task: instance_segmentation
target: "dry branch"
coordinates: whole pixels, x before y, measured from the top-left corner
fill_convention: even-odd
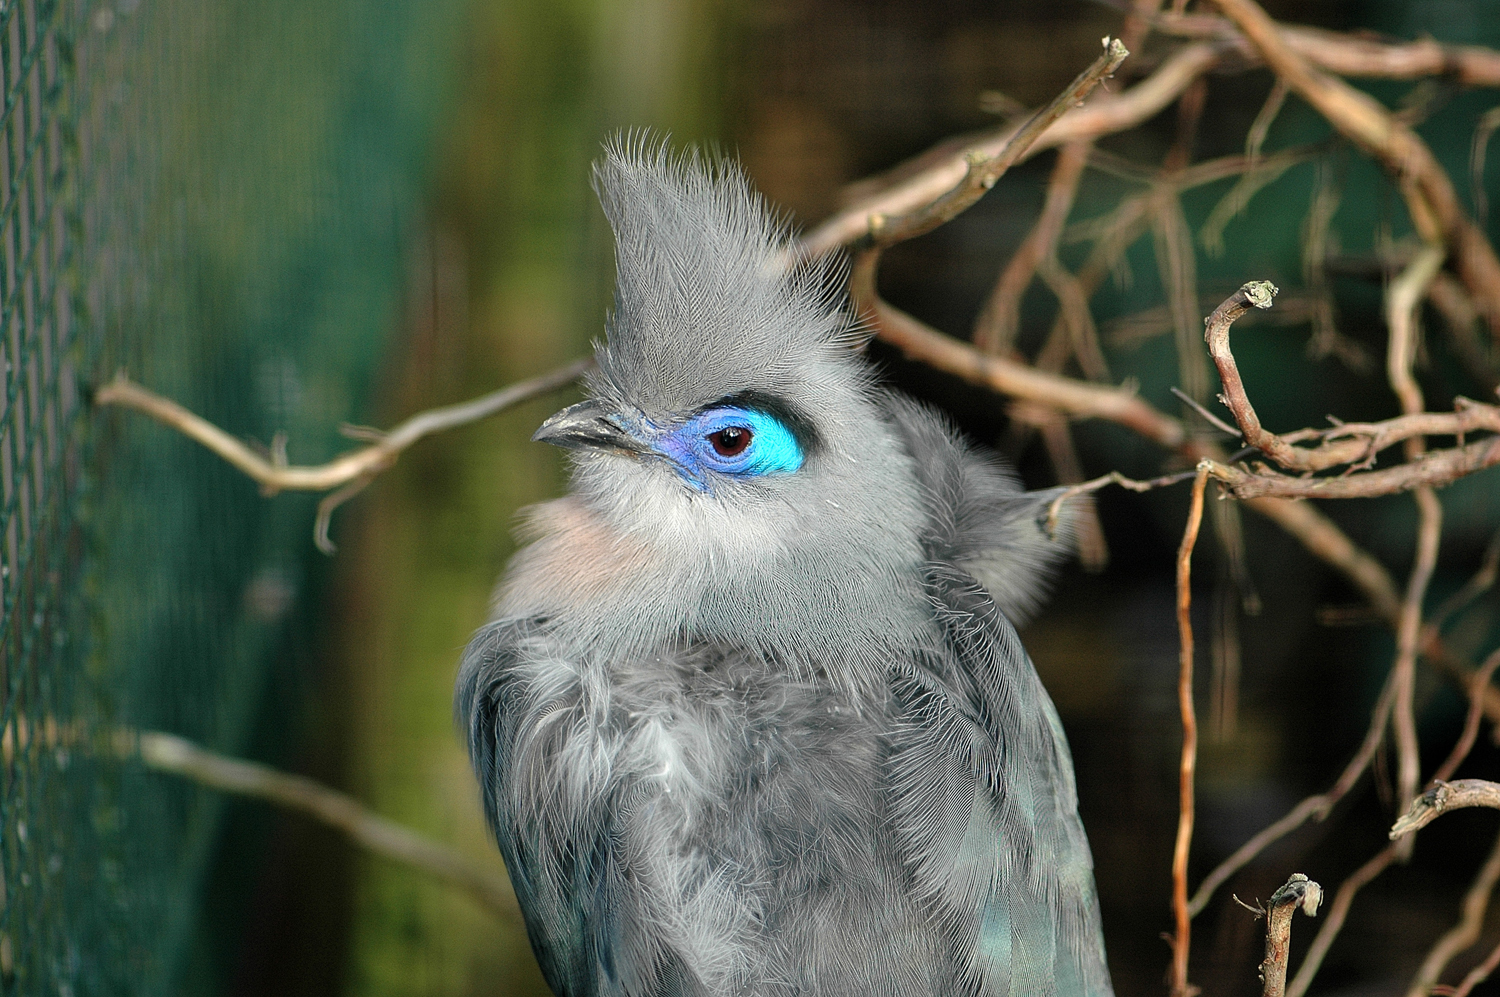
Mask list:
[[[1500,783],[1476,779],[1466,779],[1438,783],[1414,800],[1405,814],[1395,822],[1388,835],[1394,840],[1425,826],[1451,810],[1473,807],[1500,808]]]
[[[139,757],[147,767],[184,777],[210,788],[267,801],[307,814],[345,833],[353,841],[376,854],[420,870],[462,889],[484,906],[510,921],[520,921],[520,910],[507,878],[405,827],[373,813],[350,797],[304,777],[284,773],[260,764],[222,756],[175,735],[150,731],[138,734]]]
[[[1291,921],[1299,908],[1309,917],[1315,916],[1322,900],[1322,887],[1303,874],[1295,873],[1271,896],[1267,912],[1267,931],[1265,956],[1260,966],[1264,997],[1284,997],[1290,950]]]
[[[827,219],[805,237],[800,248],[805,255],[819,255],[863,237],[869,232],[871,216],[895,217],[923,208],[962,183],[969,170],[967,155],[989,157],[999,155],[1020,128],[1007,127],[978,137],[961,151],[947,151],[931,163],[928,155],[916,157],[924,166],[910,174],[907,167],[898,167],[892,172],[902,177]],[[1018,162],[1047,148],[1125,130],[1143,122],[1163,110],[1218,58],[1218,47],[1206,42],[1186,45],[1155,70],[1151,76],[1118,95],[1105,94],[1063,115],[1018,157]]]
[[[1188,516],[1178,554],[1176,571],[1177,619],[1180,638],[1178,696],[1183,738],[1179,767],[1179,817],[1172,863],[1172,903],[1175,925],[1172,937],[1171,990],[1173,997],[1188,997],[1197,991],[1188,981],[1191,917],[1188,904],[1187,869],[1195,816],[1194,784],[1197,752],[1197,723],[1193,698],[1194,642],[1191,621],[1191,559],[1202,520],[1204,496],[1209,475],[1204,461],[1200,463],[1195,475]]]
[[[1392,844],[1379,852],[1342,883],[1330,906],[1327,918],[1312,942],[1299,970],[1287,990],[1286,997],[1303,997],[1319,969],[1324,958],[1342,928],[1353,900],[1358,891],[1381,874],[1398,857],[1398,848]]]
[[[1408,80],[1434,76],[1449,76],[1461,85],[1471,87],[1500,87],[1500,53],[1486,47],[1442,44],[1430,38],[1407,41],[1381,41],[1363,35],[1331,31],[1299,25],[1280,24],[1280,30],[1286,47],[1323,70],[1345,77]],[[1162,31],[1184,37],[1215,40],[1236,46],[1243,55],[1259,60],[1259,53],[1231,22],[1215,16],[1164,14],[1155,19],[1155,26]]]
[[[425,436],[480,420],[522,402],[570,384],[592,366],[592,358],[574,362],[534,378],[519,382],[467,402],[428,410],[411,417],[387,433],[376,435],[375,442],[321,465],[299,466],[284,463],[284,446],[274,449],[269,460],[232,436],[179,404],[130,381],[123,371],[93,393],[95,405],[116,405],[140,411],[202,444],[262,486],[262,493],[269,497],[281,491],[326,491],[343,488],[321,504],[316,532],[320,548],[327,550],[327,516],[342,502],[351,497],[377,475],[390,467],[404,450]]]
[[[1427,997],[1452,958],[1472,946],[1479,938],[1487,908],[1497,882],[1500,878],[1500,836],[1498,836],[1489,856],[1476,875],[1462,903],[1460,920],[1433,945],[1411,982],[1405,997]]]
[[[951,220],[977,202],[1007,170],[1031,150],[1036,140],[1066,113],[1076,108],[1102,81],[1112,75],[1129,53],[1119,40],[1105,37],[1104,52],[1046,107],[1035,114],[1010,135],[998,152],[992,153],[978,144],[963,152],[964,172],[955,184],[935,197],[921,202],[901,213],[869,212],[866,217],[864,238],[872,245],[884,247],[922,235]],[[815,233],[804,241],[804,248],[814,253]]]
[[[1473,297],[1490,322],[1492,333],[1500,338],[1500,260],[1484,235],[1464,214],[1450,179],[1422,139],[1369,95],[1320,70],[1289,45],[1281,30],[1254,0],[1214,0],[1217,5],[1232,19],[1274,72],[1339,131],[1378,160],[1396,176],[1416,230],[1425,243],[1446,245]]]

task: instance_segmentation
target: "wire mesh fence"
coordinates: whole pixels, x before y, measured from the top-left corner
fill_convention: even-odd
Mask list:
[[[296,605],[316,583],[307,501],[264,502],[240,475],[163,429],[94,415],[89,388],[121,368],[244,436],[268,442],[285,430],[299,458],[322,460],[341,446],[331,428],[358,415],[392,324],[400,256],[440,83],[453,4],[21,0],[0,4],[0,260],[0,343],[5,391],[0,423],[0,558],[3,762],[0,773],[0,993],[43,994],[192,992],[200,884],[221,822],[217,796],[145,771],[130,756],[131,731],[165,728],[227,751],[243,750],[262,710],[267,670],[289,638]]]

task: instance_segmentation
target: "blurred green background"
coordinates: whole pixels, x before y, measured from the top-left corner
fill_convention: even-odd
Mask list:
[[[395,819],[500,868],[450,716],[455,663],[511,551],[516,510],[566,487],[560,455],[527,439],[567,391],[420,444],[334,518],[332,561],[311,546],[313,498],[260,498],[252,484],[197,447],[134,414],[89,411],[85,394],[117,369],[262,445],[285,430],[294,463],[319,463],[346,447],[339,422],[387,426],[420,409],[471,397],[581,355],[601,330],[613,272],[608,233],[589,186],[589,162],[620,127],[646,127],[733,154],[794,225],[810,225],[838,206],[841,187],[958,132],[993,125],[982,92],[1040,105],[1091,60],[1122,14],[1102,2],[579,0],[23,1],[0,7],[0,60],[9,94],[3,136],[6,404],[0,435],[4,480],[4,779],[0,786],[0,994],[100,993],[445,995],[546,993],[523,937],[455,891],[360,851],[313,822],[112,760],[102,743],[116,726],[163,729],[329,782]],[[1112,966],[1121,995],[1161,992],[1178,749],[1171,569],[1186,496],[1103,494],[1100,506],[1113,558],[1104,574],[1064,573],[1053,605],[1024,634],[1068,726],[1099,875]],[[1356,745],[1392,651],[1388,634],[1368,618],[1334,630],[1316,612],[1358,598],[1272,526],[1246,516],[1250,574],[1265,609],[1247,618],[1211,543],[1197,562],[1203,633],[1232,617],[1244,644],[1239,714],[1204,746],[1194,879],[1304,794],[1328,784]],[[1302,224],[1316,191],[1336,185],[1339,331],[1376,361],[1372,371],[1307,353],[1311,325],[1262,323],[1236,344],[1262,418],[1276,429],[1395,413],[1381,371],[1380,273],[1364,263],[1410,228],[1394,187],[1359,155],[1343,148],[1288,172],[1227,229],[1225,255],[1197,254],[1204,297],[1256,277],[1303,290]],[[1415,864],[1390,874],[1362,896],[1316,992],[1393,993],[1445,925],[1492,832],[1478,814],[1448,818],[1424,836]],[[1013,172],[958,222],[888,254],[881,289],[895,303],[955,335],[965,335],[995,274],[1038,214],[1053,156],[1047,153]],[[1266,5],[1288,20],[1500,46],[1500,1],[1320,0]],[[1340,818],[1288,840],[1229,884],[1242,898],[1265,897],[1294,869],[1332,886],[1379,847],[1388,802],[1367,788]],[[1094,297],[1113,372],[1169,411],[1178,372],[1170,335],[1111,338],[1112,322],[1163,304],[1149,233],[1129,253],[1129,274]],[[1003,401],[874,349],[892,381],[945,406],[976,439],[1006,448],[1034,487],[1056,480],[1040,445],[1010,431]],[[1193,979],[1213,994],[1257,993],[1258,928],[1224,893],[1198,923]],[[1414,94],[1431,104],[1422,129],[1466,198],[1473,122],[1497,96],[1401,83],[1369,87],[1391,106]],[[1463,583],[1500,519],[1492,474],[1445,491],[1447,529],[1435,600]],[[1211,77],[1194,158],[1238,152],[1271,81],[1259,71]],[[1398,575],[1411,559],[1411,501],[1401,497],[1328,510]],[[1160,473],[1163,455],[1114,427],[1088,424],[1075,434],[1086,472]],[[1485,391],[1432,334],[1421,374],[1431,409]],[[1463,704],[1448,687],[1424,677],[1421,704],[1427,769],[1452,741]],[[1174,139],[1176,111],[1103,146],[1153,169]],[[1268,151],[1326,137],[1328,127],[1293,98],[1270,131]],[[1493,597],[1462,619],[1450,642],[1473,658],[1495,646]],[[1091,170],[1072,217],[1100,215],[1138,186]],[[1026,297],[1021,347],[1033,349],[1052,321],[1053,301],[1037,286]],[[1196,232],[1229,182],[1189,194],[1183,206]],[[1494,774],[1497,753],[1484,746],[1461,774]],[[21,740],[52,718],[74,733]],[[1147,67],[1167,46],[1157,37],[1137,58]]]

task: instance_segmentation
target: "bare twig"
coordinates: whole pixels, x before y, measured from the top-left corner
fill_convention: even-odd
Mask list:
[[[1489,902],[1500,875],[1500,835],[1498,835],[1489,856],[1476,875],[1462,903],[1460,920],[1434,943],[1409,985],[1406,997],[1426,997],[1432,990],[1443,970],[1452,959],[1478,941]]]
[[[1434,987],[1432,993],[1441,994],[1445,997],[1466,997],[1478,983],[1484,982],[1495,969],[1500,966],[1500,945],[1496,945],[1483,962],[1471,970],[1457,987]]]
[[[1261,150],[1271,126],[1283,107],[1289,90],[1284,81],[1277,77],[1262,107],[1246,135],[1245,156],[1254,163],[1259,159]]]
[[[1265,957],[1259,968],[1263,985],[1263,997],[1284,997],[1290,950],[1291,923],[1295,912],[1300,909],[1309,917],[1315,916],[1322,900],[1322,887],[1303,874],[1295,873],[1271,896],[1267,912],[1267,931]]]
[[[267,459],[219,428],[175,402],[131,382],[123,371],[94,393],[96,405],[116,405],[140,411],[202,444],[261,485],[263,493],[269,496],[282,491],[327,491],[355,483],[357,487],[346,488],[325,500],[320,507],[316,533],[320,549],[328,550],[327,520],[336,506],[351,497],[374,477],[390,467],[404,450],[428,435],[483,419],[526,400],[571,384],[593,365],[590,357],[464,403],[427,410],[408,419],[370,445],[345,454],[325,464],[310,466],[287,465],[283,460]]]
[[[1334,898],[1325,921],[1312,943],[1296,975],[1287,990],[1286,997],[1302,997],[1306,992],[1333,942],[1341,930],[1353,900],[1358,891],[1382,873],[1396,859],[1398,852],[1396,846],[1391,845],[1379,852],[1342,883]]]
[[[427,837],[370,811],[351,797],[305,777],[282,772],[267,766],[218,754],[180,736],[161,732],[117,728],[101,733],[78,722],[60,722],[49,715],[37,723],[20,716],[0,730],[0,758],[7,766],[24,753],[39,750],[88,750],[125,759],[138,758],[148,768],[186,778],[204,787],[264,801],[304,813],[345,833],[351,840],[376,854],[417,869],[465,890],[484,906],[508,920],[519,921],[521,915],[508,878]]]
[[[1187,997],[1197,991],[1188,983],[1188,970],[1191,924],[1187,890],[1187,868],[1194,823],[1194,784],[1197,750],[1197,724],[1193,696],[1194,643],[1191,622],[1191,558],[1202,520],[1204,495],[1209,476],[1207,468],[1201,461],[1195,475],[1188,517],[1177,559],[1177,612],[1180,641],[1178,695],[1183,738],[1179,770],[1179,818],[1172,865],[1172,902],[1175,924],[1172,940],[1171,992],[1176,997]]]
[[[808,234],[799,248],[803,254],[815,256],[868,235],[871,216],[895,217],[918,209],[959,186],[970,169],[965,155],[997,156],[1019,130],[1007,127],[978,138],[964,150],[946,153],[912,174],[898,166],[894,172],[903,177],[830,217]],[[1197,42],[1183,47],[1166,60],[1151,76],[1118,95],[1105,94],[1068,112],[1036,139],[1025,154],[1033,155],[1047,148],[1123,130],[1149,119],[1171,103],[1217,58],[1217,45]]]
[[[910,209],[897,214],[875,211],[866,214],[865,237],[874,246],[887,246],[910,239],[935,229],[969,208],[1013,165],[1020,160],[1042,134],[1067,112],[1073,109],[1105,79],[1110,76],[1129,53],[1118,39],[1104,38],[1104,52],[1046,107],[1039,111],[1010,136],[998,152],[992,153],[979,143],[963,153],[964,173],[953,186],[936,197],[919,202]],[[804,248],[811,249],[817,235],[815,231],[804,243]]]
[[[1415,557],[1396,630],[1397,651],[1393,669],[1395,696],[1393,722],[1398,762],[1398,796],[1403,806],[1415,797],[1420,775],[1419,745],[1414,718],[1415,670],[1421,632],[1421,615],[1426,592],[1435,566],[1441,536],[1442,506],[1431,487],[1421,487],[1414,492],[1419,514]],[[1416,350],[1416,310],[1443,259],[1442,247],[1425,247],[1387,290],[1387,313],[1389,336],[1387,377],[1407,416],[1421,414],[1426,404],[1411,371]],[[1422,436],[1413,436],[1404,441],[1407,461],[1417,458],[1426,447]],[[1403,858],[1410,853],[1412,838],[1403,842]]]
[[[1415,228],[1425,243],[1445,243],[1456,262],[1459,273],[1490,322],[1492,333],[1500,338],[1500,262],[1484,234],[1463,214],[1450,179],[1422,139],[1369,95],[1313,66],[1303,55],[1291,48],[1280,29],[1254,0],[1214,0],[1251,42],[1271,69],[1338,130],[1395,172]]]
[[[479,865],[440,844],[373,813],[349,797],[307,778],[277,771],[266,766],[218,755],[178,736],[157,732],[140,732],[139,739],[140,758],[148,767],[187,778],[201,785],[242,796],[262,799],[309,815],[346,833],[352,840],[375,853],[423,871],[465,890],[484,906],[508,920],[519,921],[520,911],[507,878]]]
[[[1465,779],[1438,783],[1414,800],[1407,811],[1392,826],[1388,836],[1395,840],[1424,827],[1447,812],[1458,809],[1476,807],[1500,808],[1500,783],[1477,779]]]
[[[1318,67],[1341,76],[1360,78],[1413,79],[1435,76],[1451,77],[1463,87],[1500,87],[1500,52],[1480,46],[1447,45],[1430,38],[1396,42],[1380,40],[1370,36],[1288,24],[1279,25],[1286,46]],[[1155,28],[1184,37],[1215,40],[1237,46],[1243,56],[1259,57],[1251,43],[1223,18],[1200,15],[1175,16],[1168,14],[1156,17]]]

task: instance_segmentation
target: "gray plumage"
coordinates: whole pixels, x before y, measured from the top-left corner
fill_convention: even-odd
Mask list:
[[[1049,493],[1028,494],[927,409],[877,388],[824,265],[784,272],[785,238],[735,168],[625,141],[596,166],[596,186],[616,235],[618,290],[587,401],[557,414],[537,434],[574,451],[573,493],[532,510],[529,545],[515,557],[498,592],[493,619],[467,647],[458,680],[457,707],[493,826],[547,981],[559,995],[1110,995],[1088,847],[1078,815],[1070,756],[1057,716],[1009,620],[1035,608],[1046,568],[1065,552],[1036,525]]]

